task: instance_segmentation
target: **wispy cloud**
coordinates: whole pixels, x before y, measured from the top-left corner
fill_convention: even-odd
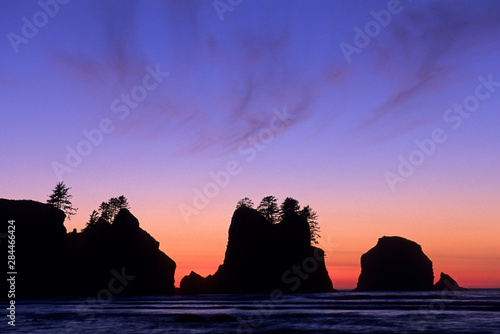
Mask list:
[[[124,135],[169,136],[176,128],[193,138],[185,151],[194,152],[214,147],[227,151],[233,150],[239,141],[267,124],[273,108],[281,108],[286,105],[297,114],[297,124],[314,117],[321,124],[333,120],[338,113],[354,110],[348,102],[363,98],[382,81],[392,84],[373,101],[361,123],[352,125],[359,135],[386,137],[388,127],[394,136],[434,120],[429,98],[470,77],[469,73],[460,77],[461,68],[471,61],[480,60],[500,47],[493,37],[500,33],[500,6],[495,2],[477,2],[455,1],[451,3],[405,2],[403,13],[395,17],[384,33],[370,44],[359,59],[363,66],[349,65],[339,60],[338,42],[342,31],[352,33],[352,27],[360,24],[355,17],[347,16],[337,20],[331,20],[341,8],[332,3],[322,7],[321,13],[305,8],[302,2],[250,2],[239,6],[230,19],[220,22],[210,3],[204,1],[128,2],[109,1],[72,4],[79,7],[67,21],[67,39],[77,39],[71,43],[52,43],[49,51],[52,68],[69,82],[83,84],[88,90],[111,100],[128,89],[142,78],[145,66],[160,63],[163,69],[172,73],[154,96],[141,104],[141,112],[129,119],[131,123],[116,130]],[[332,106],[323,110],[312,110],[317,102],[328,98]],[[387,4],[380,1],[380,9]]]
[[[213,8],[202,2],[174,2],[155,4],[157,12],[153,19],[158,30],[145,33],[138,27],[144,23],[143,11],[148,9],[133,2],[121,3],[118,7],[108,3],[87,8],[85,24],[92,22],[94,35],[86,37],[77,48],[69,48],[64,45],[52,50],[52,66],[60,73],[75,81],[89,85],[91,90],[102,89],[111,97],[124,91],[128,84],[141,77],[145,65],[150,64],[153,58],[160,59],[164,69],[170,71],[172,75],[162,89],[161,94],[154,99],[149,99],[142,106],[141,119],[134,119],[135,123],[127,128],[128,132],[147,131],[151,125],[159,133],[158,124],[170,122],[180,125],[191,132],[193,139],[188,151],[202,150],[215,145],[231,150],[236,147],[238,140],[256,131],[269,122],[273,108],[281,108],[285,105],[298,114],[298,123],[311,115],[308,107],[314,96],[314,86],[319,84],[314,77],[306,78],[296,71],[296,65],[290,60],[297,56],[290,48],[290,25],[270,21],[268,27],[251,24],[242,7],[239,15],[243,16],[244,22],[235,26],[222,26],[213,12]]]
[[[469,67],[470,63],[486,60],[483,65],[492,64],[492,59],[485,59],[494,51],[500,51],[500,44],[492,37],[500,34],[500,5],[494,2],[469,2],[459,1],[451,3],[429,3],[425,4],[407,3],[404,12],[388,26],[388,37],[372,49],[372,56],[376,61],[375,73],[380,76],[392,78],[395,84],[382,103],[373,107],[366,121],[360,127],[363,131],[375,127],[383,133],[390,127],[396,129],[392,135],[399,135],[398,128],[407,131],[426,123],[436,121],[436,115],[433,105],[429,98],[440,99],[440,94],[447,89],[463,81],[474,80],[480,73],[462,72],[463,68]]]

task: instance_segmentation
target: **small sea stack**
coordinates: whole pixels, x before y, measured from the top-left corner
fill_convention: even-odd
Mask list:
[[[439,281],[435,284],[433,289],[439,291],[463,291],[468,289],[461,287],[460,287],[456,281],[450,276],[442,272],[441,272]]]

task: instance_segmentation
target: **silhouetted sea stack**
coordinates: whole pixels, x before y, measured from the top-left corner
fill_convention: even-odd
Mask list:
[[[377,245],[366,253],[361,256],[361,273],[358,280],[356,291],[421,291],[432,290],[434,277],[433,272],[432,262],[423,252],[421,246],[414,242],[400,237],[388,237],[384,236],[378,240]]]
[[[277,289],[284,293],[297,292],[329,292],[334,290],[326,269],[324,259],[324,252],[320,249],[310,245],[309,225],[305,219],[297,215],[290,216],[277,224],[273,224],[268,221],[256,210],[246,207],[240,207],[234,212],[229,230],[229,237],[224,262],[219,268],[214,275],[204,278],[193,272],[181,280],[180,289],[182,294],[205,293],[269,293]]]
[[[81,233],[69,233],[67,239],[67,260],[73,286],[68,289],[67,294],[77,293],[87,295],[108,287],[110,281],[114,280],[120,295],[169,295],[174,293],[174,274],[176,266],[175,262],[159,250],[159,243],[150,235],[139,227],[139,221],[126,209],[121,209],[111,224],[100,218],[95,225]]]
[[[440,276],[440,280],[434,285],[434,290],[441,291],[460,291],[467,290],[466,288],[460,287],[456,281],[448,275],[442,272],[441,272]]]
[[[192,271],[189,276],[184,276],[181,280],[180,285],[180,289],[181,294],[201,294],[210,292],[211,294],[214,290],[213,283],[213,278],[211,275],[205,278],[198,274]]]
[[[174,280],[175,262],[159,250],[159,243],[150,235],[139,227],[139,221],[125,208],[117,214],[112,224],[101,218],[93,226],[80,233],[72,232],[67,234],[64,225],[65,214],[51,205],[28,200],[12,200],[0,199],[0,214],[2,233],[7,230],[8,220],[15,220],[16,260],[16,298],[43,298],[65,296],[81,296],[108,299],[118,295],[159,295],[174,294]],[[2,250],[7,254],[6,243],[2,242]]]
[[[64,225],[65,214],[60,210],[50,205],[28,200],[14,200],[0,199],[0,223],[2,227],[0,233],[7,233],[8,220],[14,220],[15,246],[15,271],[19,273],[16,277],[16,298],[37,298],[50,297],[54,295],[54,291],[58,291],[65,280],[61,275],[61,269],[64,259],[64,240],[66,232]],[[7,238],[3,238],[1,244],[2,254],[7,255]]]

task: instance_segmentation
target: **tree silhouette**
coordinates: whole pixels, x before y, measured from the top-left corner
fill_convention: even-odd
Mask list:
[[[311,243],[318,244],[320,244],[319,243],[318,239],[321,237],[319,233],[320,229],[317,220],[318,216],[316,212],[311,209],[309,205],[306,205],[299,213],[300,215],[306,219],[309,225],[310,233],[310,237]]]
[[[262,199],[257,208],[257,211],[261,213],[269,222],[274,223],[282,222],[286,219],[295,216],[303,217],[308,222],[310,239],[311,244],[319,244],[320,232],[318,221],[317,222],[318,217],[317,213],[310,208],[309,204],[301,209],[298,200],[288,196],[278,208],[276,196],[267,196]],[[239,201],[236,206],[237,209],[241,207],[246,207],[253,208],[253,203],[247,196]]]
[[[91,225],[97,222],[98,218],[99,218],[98,213],[96,210],[93,210],[93,211],[89,217],[89,222]]]
[[[293,198],[289,197],[287,197],[280,206],[280,216],[281,220],[282,220],[289,217],[293,215],[297,215],[299,214],[300,206],[298,201]]]
[[[71,220],[71,216],[75,215],[78,209],[74,208],[70,200],[73,196],[68,193],[71,188],[66,186],[62,181],[57,183],[52,193],[47,201],[47,203],[52,205],[57,208],[63,211],[67,216],[69,220]]]
[[[103,201],[100,205],[98,209],[101,219],[102,218],[108,222],[110,222],[112,219],[112,214],[109,202],[105,202]]]
[[[103,219],[109,222],[113,221],[115,217],[121,209],[130,209],[130,205],[124,195],[117,197],[113,197],[108,200],[108,202],[102,202],[99,207],[98,211]]]
[[[97,222],[99,218],[98,212],[95,210],[93,210],[89,217],[89,221],[88,221],[86,226],[82,231],[88,230],[89,229],[93,227]]]
[[[239,207],[244,207],[253,208],[254,204],[252,200],[247,197],[244,198],[237,202],[236,209],[241,208]]]
[[[277,199],[273,196],[265,196],[261,201],[257,209],[270,223],[275,223],[277,220],[277,218],[279,211],[277,203]]]

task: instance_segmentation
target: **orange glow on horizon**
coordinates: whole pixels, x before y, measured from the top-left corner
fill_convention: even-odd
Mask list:
[[[495,221],[496,212],[485,213],[479,221],[482,225],[471,225],[470,222],[478,219],[473,211],[468,211],[464,203],[457,203],[441,212],[434,201],[429,204],[409,202],[397,199],[394,207],[384,210],[379,197],[361,207],[358,201],[341,199],[334,207],[328,206],[324,199],[308,199],[306,203],[319,203],[319,207],[311,206],[318,212],[321,231],[320,245],[317,245],[327,253],[326,265],[335,289],[355,289],[360,272],[360,256],[376,245],[380,236],[400,236],[416,242],[421,245],[424,252],[433,263],[435,283],[442,271],[454,278],[461,286],[475,288],[500,287],[500,249],[497,244],[500,230]],[[138,218],[141,227],[160,242],[160,249],[176,262],[175,285],[178,287],[182,278],[193,271],[205,277],[215,273],[224,260],[233,206],[229,209],[225,203],[214,203],[214,207],[193,218],[192,223],[187,223],[174,214],[167,217],[159,210],[155,211],[150,207],[135,207],[130,211]],[[65,224],[69,232],[74,227],[81,229],[85,224],[74,220]],[[166,209],[176,213],[175,207]]]

